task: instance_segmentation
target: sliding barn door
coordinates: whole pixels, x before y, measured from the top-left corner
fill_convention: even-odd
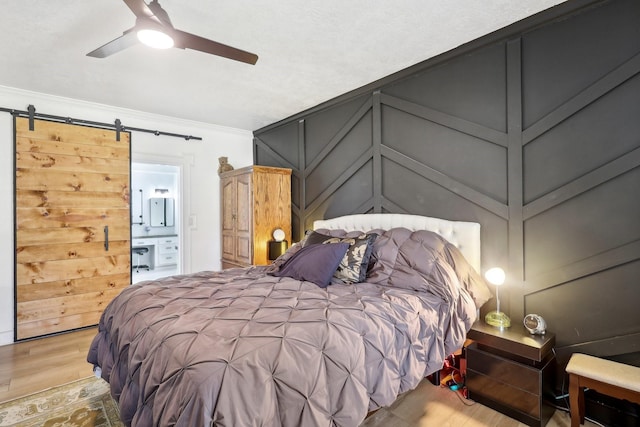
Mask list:
[[[129,198],[130,176],[130,133],[120,132],[120,141],[116,141],[116,131],[35,119],[34,129],[30,131],[28,118],[16,118],[16,176],[15,180],[16,212],[16,340],[24,339],[97,324],[102,312],[111,299],[130,283],[130,213]]]

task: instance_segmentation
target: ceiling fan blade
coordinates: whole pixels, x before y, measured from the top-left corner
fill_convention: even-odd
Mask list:
[[[152,11],[144,1],[145,0],[123,0],[125,3],[138,18],[149,18],[154,15]]]
[[[252,53],[229,46],[192,34],[179,30],[173,29],[175,47],[191,49],[224,57],[234,60],[254,65],[258,61],[258,56]]]
[[[138,43],[135,27],[124,32],[123,35],[109,42],[87,54],[89,56],[99,58],[104,58],[114,54],[132,46]]]
[[[147,6],[152,13],[154,17],[163,25],[167,27],[173,28],[173,25],[167,13],[156,0],[154,0]]]

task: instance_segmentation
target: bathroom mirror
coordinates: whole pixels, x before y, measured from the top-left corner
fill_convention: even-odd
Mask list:
[[[174,226],[174,198],[150,198],[150,225],[153,227],[159,227]]]
[[[132,224],[136,224],[141,225],[143,224],[143,190],[141,189],[131,191],[131,220]]]

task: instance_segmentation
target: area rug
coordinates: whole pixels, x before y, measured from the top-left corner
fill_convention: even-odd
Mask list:
[[[30,427],[35,426],[52,427],[56,426],[73,427],[122,427],[117,405],[110,396],[108,384],[103,380],[94,377],[90,377],[23,397],[5,402],[0,405],[0,427],[11,426]]]

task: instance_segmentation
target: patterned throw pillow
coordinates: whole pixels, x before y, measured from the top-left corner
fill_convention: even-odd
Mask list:
[[[333,276],[347,283],[356,283],[363,282],[366,278],[367,271],[372,250],[372,244],[378,234],[365,234],[355,237],[334,237],[313,231],[308,234],[304,243],[305,247],[309,245],[316,244],[340,243],[342,242],[349,243],[349,247],[341,262]]]

